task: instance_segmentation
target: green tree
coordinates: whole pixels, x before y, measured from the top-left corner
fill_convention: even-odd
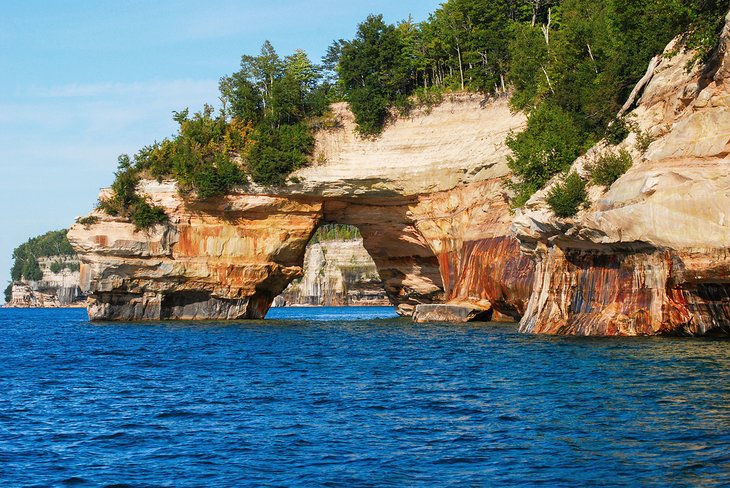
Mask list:
[[[508,136],[507,145],[513,150],[513,155],[508,158],[508,164],[519,181],[516,187],[518,196],[515,203],[518,207],[525,202],[530,195],[542,187],[555,175],[568,169],[577,156],[584,150],[587,144],[585,136],[574,122],[571,115],[559,107],[543,103],[529,114],[526,131]]]
[[[15,281],[27,280],[34,281],[42,280],[43,272],[38,262],[38,258],[54,256],[73,256],[75,253],[66,236],[67,230],[52,231],[47,233],[30,239],[26,242],[15,248],[12,255],[13,263],[11,270],[11,279]]]
[[[412,81],[409,63],[403,53],[404,45],[400,32],[395,26],[384,23],[382,15],[368,17],[366,21],[359,25],[355,39],[346,43],[342,48],[339,70],[346,96],[350,104],[360,131],[364,134],[376,134],[381,131],[389,112],[390,106],[406,104]]]

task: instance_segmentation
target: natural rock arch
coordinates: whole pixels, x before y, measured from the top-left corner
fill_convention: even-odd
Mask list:
[[[174,182],[144,181],[137,190],[165,209],[170,222],[139,232],[129,222],[97,212],[98,221],[90,225],[76,224],[68,234],[82,261],[82,285],[90,291],[89,312],[91,319],[224,319],[264,317],[272,301],[300,272],[306,245],[317,227],[324,222],[356,225],[363,235],[364,245],[376,263],[388,296],[401,314],[410,316],[418,305],[447,302],[478,311],[497,312],[496,317],[519,318],[527,302],[532,278],[533,263],[521,255],[516,240],[509,236],[511,218],[502,183],[507,175],[505,136],[524,125],[524,116],[511,112],[504,98],[487,103],[475,95],[458,95],[433,109],[393,123],[377,140],[361,139],[355,135],[353,116],[343,104],[333,107],[341,123],[337,130],[318,133],[316,160],[324,163],[300,170],[286,187],[273,190],[251,186],[224,197],[201,200],[182,198]]]

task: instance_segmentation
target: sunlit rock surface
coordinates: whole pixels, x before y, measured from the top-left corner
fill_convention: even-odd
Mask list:
[[[388,306],[390,302],[386,295],[375,264],[363,245],[362,238],[326,240],[309,244],[305,253],[303,265],[303,276],[290,284],[274,301],[274,306]]]
[[[389,125],[379,139],[362,139],[355,135],[353,117],[343,104],[334,107],[340,127],[319,133],[313,166],[298,171],[284,188],[266,188],[250,185],[226,197],[200,201],[182,199],[173,182],[144,182],[138,190],[167,211],[169,223],[138,232],[132,224],[97,212],[98,221],[92,225],[74,225],[68,235],[82,262],[82,286],[90,291],[89,316],[96,320],[204,319],[262,318],[275,298],[293,280],[301,276],[306,245],[316,228],[325,223],[351,224],[359,227],[365,248],[372,257],[388,298],[402,315],[411,316],[417,304],[456,301],[508,317],[520,317],[528,298],[532,266],[509,233],[510,215],[502,183],[508,178],[506,136],[524,125],[524,116],[510,112],[506,99],[487,100],[475,95],[455,95],[429,111],[418,111]]]
[[[70,256],[48,256],[37,258],[39,267],[43,274],[41,279],[36,281],[24,280],[12,284],[11,300],[4,306],[10,308],[47,308],[70,307],[84,307],[86,298],[79,288],[80,276],[78,268],[79,262],[77,258]],[[53,263],[62,263],[63,267],[57,271],[52,270]]]
[[[730,86],[730,58],[727,53],[730,42],[730,30],[726,25],[720,48],[708,66],[687,71],[686,67],[692,53],[663,58],[633,113],[636,122],[655,139],[643,156],[634,149],[635,136],[630,136],[621,146],[632,151],[634,166],[606,191],[596,188],[591,189],[591,206],[572,219],[556,219],[546,207],[545,192],[538,193],[515,220],[514,229],[525,251],[536,260],[536,271],[533,292],[520,328],[526,332],[596,335],[704,334],[730,331],[730,219]],[[575,170],[584,174],[584,165],[603,148],[596,147],[573,165]]]

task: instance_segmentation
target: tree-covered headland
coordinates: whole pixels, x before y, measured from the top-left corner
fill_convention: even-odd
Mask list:
[[[354,39],[333,41],[318,65],[301,50],[282,58],[268,41],[257,55],[243,55],[240,70],[220,80],[220,110],[209,106],[191,115],[187,109],[173,114],[179,128],[176,135],[141,149],[133,158],[122,154],[110,197],[100,202],[100,208],[111,214],[130,218],[140,229],[164,220],[164,213],[135,192],[141,178],[176,178],[181,192],[200,199],[224,194],[249,180],[266,185],[284,185],[291,172],[311,162],[315,130],[333,126],[328,105],[339,100],[349,102],[361,135],[376,137],[394,114],[405,112],[414,106],[437,103],[445,92],[470,91],[492,96],[509,96],[512,107],[528,114],[527,129],[508,138],[513,154],[508,161],[515,176],[513,205],[519,206],[557,174],[566,171],[574,159],[602,138],[615,144],[627,136],[631,124],[615,117],[653,57],[660,54],[671,39],[681,36],[677,49],[697,49],[696,62],[703,62],[713,48],[730,2],[721,0],[447,0],[422,23],[409,19],[390,25],[379,15],[371,15],[358,26]],[[584,195],[581,184],[573,181],[574,195]]]
[[[78,271],[79,265],[75,263],[67,262],[66,258],[75,256],[75,252],[66,237],[67,229],[52,231],[30,239],[26,242],[15,248],[12,255],[13,263],[11,270],[11,281],[37,281],[43,279],[43,272],[37,259],[45,257],[59,257],[51,265],[51,271],[60,272],[63,268],[72,271]],[[5,299],[8,303],[11,298],[12,282],[5,290]]]

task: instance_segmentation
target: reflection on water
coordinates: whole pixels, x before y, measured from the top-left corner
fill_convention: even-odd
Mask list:
[[[0,310],[0,481],[3,485],[110,484],[181,486],[256,484],[361,486],[522,485],[727,485],[730,481],[730,342],[724,340],[661,338],[617,339],[569,338],[519,335],[512,324],[416,324],[393,317],[392,309],[301,309],[273,309],[267,321],[233,323],[89,324],[82,310]]]

